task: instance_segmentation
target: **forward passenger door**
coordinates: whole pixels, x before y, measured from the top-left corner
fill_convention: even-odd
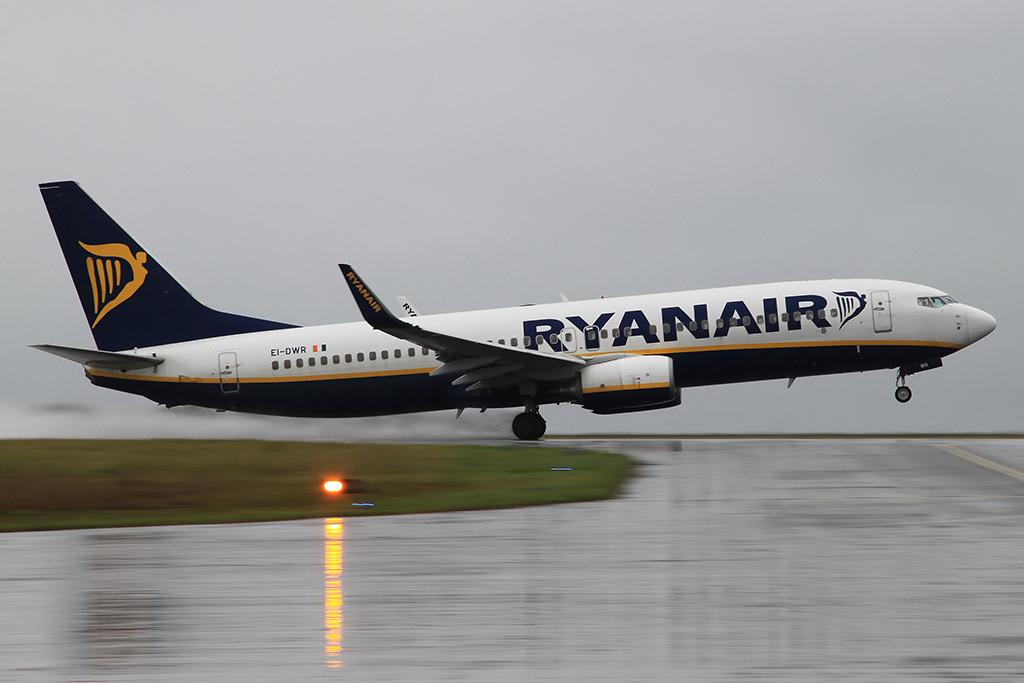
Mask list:
[[[889,291],[885,290],[877,290],[870,293],[871,305],[874,328],[876,333],[892,332],[892,321],[890,307],[890,300]]]

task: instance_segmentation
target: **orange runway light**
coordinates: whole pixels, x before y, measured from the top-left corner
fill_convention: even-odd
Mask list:
[[[324,482],[323,487],[324,490],[329,493],[337,493],[342,491],[344,487],[343,481],[337,480],[329,480]]]

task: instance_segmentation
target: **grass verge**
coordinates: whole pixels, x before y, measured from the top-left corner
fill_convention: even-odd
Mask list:
[[[629,474],[633,463],[625,456],[600,452],[517,446],[355,444],[208,440],[42,440],[0,440],[0,531],[10,531],[146,525],[264,521],[327,516],[355,516],[501,508],[602,499],[614,496]],[[321,484],[330,477],[345,480],[347,489],[338,495],[325,493]],[[373,507],[352,504],[373,502]]]

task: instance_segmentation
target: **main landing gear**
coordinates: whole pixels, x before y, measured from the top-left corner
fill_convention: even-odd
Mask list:
[[[515,417],[512,424],[512,428],[515,435],[518,439],[531,441],[540,439],[544,434],[546,430],[546,421],[542,418],[536,405],[527,405],[525,412],[520,414]]]
[[[897,387],[895,391],[895,398],[900,403],[906,403],[910,401],[912,397],[912,391],[906,384],[906,376],[907,374],[905,366],[901,366],[897,371]]]

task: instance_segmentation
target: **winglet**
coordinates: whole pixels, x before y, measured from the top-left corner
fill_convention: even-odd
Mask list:
[[[388,331],[404,326],[383,304],[375,294],[359,277],[351,266],[347,264],[339,264],[342,273],[351,291],[357,305],[365,321],[376,329]]]

